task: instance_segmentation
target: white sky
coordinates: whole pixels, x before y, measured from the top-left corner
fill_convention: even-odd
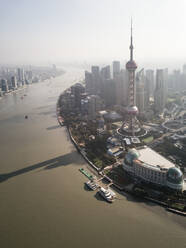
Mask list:
[[[128,1],[124,0],[0,0],[1,8],[0,35],[0,63],[30,63],[49,62],[56,63],[62,61],[108,61],[109,64],[113,59],[125,61],[129,59],[130,25],[131,16],[133,17],[134,57],[138,64],[158,63],[163,64],[172,64],[180,66],[186,61],[186,0],[132,0]]]

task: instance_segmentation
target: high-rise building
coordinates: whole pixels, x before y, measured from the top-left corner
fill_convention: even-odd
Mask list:
[[[9,89],[7,80],[5,79],[1,79],[1,87],[3,92],[8,92]]]
[[[91,69],[91,73],[96,77],[100,76],[99,75],[99,66],[92,66]]]
[[[142,69],[141,71],[137,73],[136,78],[136,105],[138,108],[140,114],[143,114],[144,113],[145,105],[144,94],[145,96],[144,85],[144,70]]]
[[[11,79],[11,84],[13,89],[16,89],[17,87],[17,80],[15,76],[12,76]]]
[[[81,95],[85,92],[85,88],[81,85],[83,84],[77,83],[75,85],[71,86],[71,92],[73,96],[74,94],[74,99],[76,108],[80,108],[79,109],[81,108],[81,98],[82,100]]]
[[[164,93],[164,97],[165,105],[167,101],[168,89],[168,78],[169,80],[168,68],[165,68],[164,71],[164,76],[165,84]],[[180,84],[181,86],[181,81]]]
[[[97,95],[91,95],[87,97],[88,101],[88,116],[89,120],[92,120],[96,118],[96,113],[101,110],[102,110],[103,103],[101,98]]]
[[[161,69],[158,69],[156,72],[156,86],[154,94],[154,97],[155,109],[157,113],[162,113],[165,106],[166,100],[166,85],[165,87],[166,74],[165,70]]]
[[[121,73],[119,75],[115,75],[115,77],[113,78],[115,86],[116,100],[116,105],[122,105],[123,97],[123,82],[122,78]]]
[[[93,66],[91,67],[92,77],[92,86],[93,84],[92,94],[98,94],[96,93],[100,92],[100,73],[99,66]]]
[[[117,76],[116,74],[114,80],[115,86],[116,100],[116,104],[119,105],[127,106],[128,104],[128,72],[125,70],[123,68]]]
[[[114,78],[119,75],[120,71],[120,61],[113,61],[113,78]]]
[[[29,70],[25,72],[25,80],[26,84],[31,84],[33,79],[33,75],[32,70]]]
[[[93,94],[94,90],[93,84],[92,73],[91,73],[87,71],[85,71],[85,89],[87,93],[92,94]]]
[[[112,106],[116,104],[116,90],[115,83],[113,79],[105,79],[104,81],[103,79],[102,85],[103,83],[102,97],[104,100],[104,102],[107,107]]]
[[[104,67],[101,69],[101,76],[103,80],[106,79],[106,80],[111,78],[110,67],[109,65]]]
[[[18,68],[17,70],[17,74],[18,84],[20,85],[24,85],[25,84],[25,80],[24,69],[22,68]]]
[[[150,97],[154,95],[154,71],[152,70],[146,70],[145,77],[145,83],[144,87],[145,93],[145,105],[147,106],[149,103]]]
[[[92,66],[91,69],[91,73],[87,71],[85,71],[85,84],[86,92],[93,95],[95,94],[99,94],[101,91],[101,80],[100,75],[99,66]]]
[[[179,70],[174,70],[172,74],[169,75],[168,81],[167,85],[168,83],[168,90],[173,91],[178,91],[182,90],[181,84],[182,78],[184,78],[185,75],[180,73],[182,72]]]
[[[183,74],[186,75],[186,64],[184,64],[183,67]]]

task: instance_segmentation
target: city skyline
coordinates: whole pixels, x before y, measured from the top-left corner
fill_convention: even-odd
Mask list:
[[[186,62],[186,56],[183,54],[186,37],[183,32],[183,24],[186,20],[184,13],[186,6],[185,1],[181,0],[178,5],[176,1],[149,1],[145,0],[140,2],[135,0],[130,2],[124,1],[108,1],[104,0],[98,3],[98,1],[72,0],[67,2],[56,0],[52,2],[48,1],[38,1],[26,2],[21,0],[15,2],[10,0],[2,3],[2,21],[0,25],[1,33],[1,45],[0,50],[2,59],[0,63],[47,63],[71,61],[88,61],[102,62],[110,60],[119,60],[125,63],[128,57],[127,51],[129,40],[128,35],[131,16],[133,16],[135,44],[134,43],[136,60],[143,66],[145,65],[151,67],[155,65],[180,68]]]

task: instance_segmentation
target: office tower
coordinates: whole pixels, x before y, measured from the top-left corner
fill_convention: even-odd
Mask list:
[[[186,64],[184,64],[183,67],[182,80],[181,79],[182,83],[181,81],[182,85],[182,90],[186,90]]]
[[[103,104],[102,100],[99,96],[95,95],[91,95],[87,97],[88,101],[88,119],[91,120],[95,119],[96,117],[96,113],[101,110],[102,110]]]
[[[115,84],[116,98],[116,104],[119,105],[127,106],[128,104],[128,72],[126,70],[122,69],[119,74],[115,75],[115,78],[113,79]]]
[[[12,76],[11,79],[11,85],[13,89],[16,89],[17,87],[17,80],[15,76]]]
[[[1,87],[3,92],[8,92],[9,90],[8,83],[6,79],[1,79]]]
[[[99,75],[99,66],[92,66],[91,68],[91,72],[94,76],[98,77]]]
[[[183,74],[186,75],[186,64],[184,64],[183,67]]]
[[[101,80],[100,76],[99,67],[97,66],[92,66],[91,69],[91,73],[87,71],[85,71],[85,88],[87,93],[92,95],[100,93],[101,89]]]
[[[102,97],[104,100],[104,102],[107,107],[112,106],[116,104],[116,92],[115,83],[113,79],[105,79],[104,81],[103,79],[102,85],[103,83],[102,93]]]
[[[174,91],[181,91],[182,89],[182,81],[185,75],[180,73],[182,72],[179,70],[175,70],[173,71],[172,80],[172,87]],[[184,85],[184,82],[183,83]]]
[[[85,89],[87,93],[92,94],[93,94],[93,86],[92,77],[92,73],[91,73],[87,71],[85,71]]]
[[[17,70],[17,74],[18,84],[20,85],[24,85],[25,84],[25,80],[24,69],[22,68],[18,68]]]
[[[31,70],[29,70],[25,72],[25,80],[26,84],[31,84],[33,79],[33,74]]]
[[[145,98],[144,98],[146,91],[145,93],[144,86],[144,69],[143,69],[137,73],[136,78],[136,105],[138,108],[140,114],[143,114],[144,113],[145,105]]]
[[[79,108],[80,110],[81,106],[81,98],[82,100],[81,95],[85,92],[85,88],[79,83],[74,84],[76,85],[71,86],[71,92],[73,96],[74,94],[74,99],[76,108]]]
[[[112,79],[114,80],[116,97],[116,105],[122,105],[123,97],[123,82],[122,78],[121,73],[117,75],[114,75],[116,76]]]
[[[92,90],[91,94],[96,94],[100,92],[100,75],[99,66],[93,66],[91,67],[92,77]]]
[[[111,77],[110,73],[111,75],[110,70],[110,66],[109,65],[104,67],[101,69],[101,76],[103,80],[106,79],[110,79]]]
[[[146,93],[147,91],[148,97],[154,96],[154,71],[149,69],[150,70],[146,70],[145,75],[145,84],[144,86],[145,88]],[[149,101],[148,99],[147,103]]]
[[[119,76],[120,70],[120,62],[118,61],[113,61],[113,78],[115,78],[118,74]]]
[[[168,89],[168,76],[169,78],[168,72],[168,68],[165,68],[164,71],[164,78],[165,82],[164,93],[164,97],[165,105],[167,101]],[[180,91],[181,89],[181,79],[179,83]]]
[[[166,97],[165,93],[166,95],[165,89],[166,91],[165,84],[165,71],[162,69],[158,69],[156,72],[156,86],[154,94],[154,98],[155,108],[156,112],[160,114],[161,113],[162,113],[165,106],[166,101]]]

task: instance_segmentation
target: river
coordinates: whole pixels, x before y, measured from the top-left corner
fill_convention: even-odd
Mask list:
[[[99,247],[103,248],[122,247],[144,247],[182,248],[186,247],[186,219],[168,212],[156,205],[136,200],[129,196],[125,196],[117,193],[118,199],[113,204],[109,204],[102,200],[95,192],[87,191],[83,184],[87,179],[77,170],[82,167],[87,168],[88,166],[76,150],[70,141],[65,127],[59,127],[56,117],[56,104],[59,94],[76,81],[83,75],[83,71],[69,69],[65,74],[52,80],[31,85],[23,90],[8,95],[0,100],[0,215],[0,244],[2,248],[42,248],[53,248],[62,247],[66,248],[81,247]],[[23,118],[28,114],[28,119]]]

